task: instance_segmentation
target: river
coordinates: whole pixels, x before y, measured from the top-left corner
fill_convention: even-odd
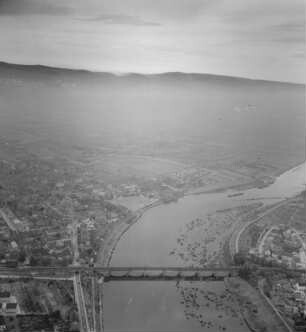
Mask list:
[[[104,289],[105,331],[170,331],[222,331],[239,332],[248,331],[244,323],[233,310],[233,300],[229,297],[224,282],[182,282],[178,284],[173,282],[116,282],[106,284]],[[177,256],[168,254],[176,247],[180,233],[187,223],[197,218],[201,218],[218,210],[236,207],[259,201],[265,204],[275,203],[285,198],[294,196],[302,191],[305,187],[306,162],[280,175],[273,184],[261,189],[256,188],[243,191],[242,195],[229,197],[234,191],[186,196],[174,203],[158,206],[149,210],[124,235],[117,246],[111,261],[111,266],[176,266],[184,265],[183,261]],[[195,291],[208,301],[201,303],[202,309],[193,309],[191,304]]]

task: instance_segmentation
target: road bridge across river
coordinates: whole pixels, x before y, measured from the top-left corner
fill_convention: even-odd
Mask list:
[[[197,280],[201,281],[210,280],[222,280],[227,277],[237,276],[239,271],[239,267],[217,268],[182,267],[100,267],[72,266],[70,267],[18,267],[14,268],[4,267],[0,267],[0,278],[36,278],[65,279],[71,279],[77,274],[87,275],[91,277],[103,278],[104,282],[113,281],[119,281],[124,280],[128,281],[139,280],[148,280],[152,281],[165,280]]]
[[[141,280],[148,280],[152,281],[165,280],[193,280],[206,281],[219,279],[221,280],[227,277],[237,276],[241,267],[237,266],[231,266],[222,268],[218,267],[103,267],[97,266],[93,267],[83,266],[53,267],[26,266],[16,267],[10,267],[0,266],[0,278],[28,278],[61,279],[72,279],[77,274],[81,274],[85,276],[94,276],[98,278],[103,278],[104,282],[126,280],[126,281]],[[306,273],[306,270],[290,269],[271,267],[257,267],[258,270],[269,272],[279,272],[302,273]]]
[[[71,280],[74,286],[75,298],[78,307],[80,330],[82,332],[103,332],[103,286],[105,282],[120,281],[198,281],[206,282],[221,281],[229,277],[234,277],[238,275],[241,267],[237,266],[231,266],[226,268],[210,267],[203,268],[199,267],[107,267],[93,266],[95,267],[81,266],[55,267],[21,266],[14,267],[0,266],[0,280],[17,280],[26,282],[32,280]],[[91,299],[90,303],[85,303],[85,291],[81,280],[85,278],[91,279],[93,297]],[[291,270],[273,267],[256,267],[260,270],[273,273],[275,272],[302,273],[306,274],[306,270]]]

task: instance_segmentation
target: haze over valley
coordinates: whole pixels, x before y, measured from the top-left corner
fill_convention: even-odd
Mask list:
[[[201,167],[211,167],[240,170],[248,175],[275,175],[300,163],[305,159],[304,138],[305,113],[304,108],[304,86],[274,82],[254,81],[245,79],[199,74],[170,73],[158,75],[143,75],[129,74],[121,76],[105,73],[95,73],[35,66],[8,65],[4,63],[0,64],[1,103],[1,136],[18,143],[27,151],[49,159],[56,153],[86,163],[88,158],[99,158],[102,153],[113,153],[126,155],[130,158],[138,156],[161,158],[159,167],[165,167],[168,160]],[[104,166],[102,157],[102,169],[110,172],[107,157]]]
[[[0,332],[281,332],[306,331],[306,217],[305,6],[304,0],[110,0],[0,0],[0,328]]]

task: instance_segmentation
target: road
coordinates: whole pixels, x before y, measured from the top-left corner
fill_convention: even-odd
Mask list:
[[[103,277],[105,282],[108,281],[131,280],[129,281],[138,280],[200,280],[232,276],[238,274],[239,267],[219,268],[198,268],[192,267],[188,268],[178,267],[106,267],[89,267],[81,266],[59,267],[21,267],[11,268],[2,266],[0,269],[0,276],[14,279],[15,278],[38,278],[53,279],[51,278],[64,279],[75,278],[75,275],[83,274],[84,275],[90,277],[94,276],[98,278]]]
[[[240,267],[238,266],[231,266],[227,268],[216,268],[184,267],[92,267],[80,266],[58,267],[21,267],[11,268],[2,266],[0,269],[0,276],[8,276],[12,278],[18,278],[22,277],[27,278],[33,278],[44,277],[45,279],[52,278],[75,278],[75,275],[82,274],[86,276],[92,276],[93,274],[98,278],[103,277],[105,282],[108,281],[131,280],[186,280],[191,279],[202,280],[217,277],[226,277],[238,274]],[[270,272],[287,272],[306,273],[306,269],[288,269],[277,267],[258,267],[259,270]]]
[[[72,224],[71,242],[72,243],[73,253],[73,265],[77,265],[78,263],[79,257],[78,240],[78,224],[75,220]]]
[[[12,223],[10,219],[2,209],[0,209],[0,214],[3,219],[7,224],[7,225],[13,232],[17,232],[18,231],[14,223]]]
[[[267,238],[272,231],[278,229],[278,227],[274,226],[272,226],[264,235],[261,240],[258,247],[259,253],[262,254],[263,252],[263,247]]]
[[[235,241],[235,252],[231,254],[233,258],[235,256],[233,255],[239,252],[239,241],[242,234],[248,227],[256,223],[262,219],[267,215],[280,207],[289,201],[291,199],[285,199],[285,200],[273,206],[256,218],[244,224],[244,225],[239,231],[236,236]]]
[[[93,330],[94,332],[98,332],[103,331],[103,321],[102,300],[102,288],[100,287],[101,283],[101,280],[97,280],[99,279],[94,275],[93,274],[91,278],[92,290],[92,294],[91,298],[92,302],[91,306],[92,316],[93,326]]]
[[[17,279],[15,280],[21,279],[21,281],[28,278],[31,279],[40,280],[53,281],[51,280],[58,281],[73,281],[73,278],[69,276],[66,277],[62,276],[54,276],[30,275],[17,275],[14,273],[1,273],[0,275],[0,279],[9,279],[7,280]]]
[[[103,284],[107,281],[120,281],[124,280],[129,281],[137,280],[144,281],[168,281],[179,280],[202,281],[224,281],[225,278],[238,275],[239,267],[234,266],[226,268],[216,268],[176,267],[81,267],[72,266],[68,267],[20,267],[12,268],[0,266],[0,278],[16,279],[27,278],[46,280],[73,280],[75,299],[78,308],[80,332],[98,332],[103,331],[104,322],[103,319]],[[89,310],[92,314],[91,320],[92,324],[92,330],[90,325],[81,278],[81,274],[86,277],[90,277],[92,282],[92,289],[91,310]],[[306,270],[292,270],[270,267],[257,267],[259,269],[273,273],[277,271],[295,271],[301,273],[306,273]]]
[[[97,331],[97,326],[96,303],[96,296],[97,292],[96,283],[96,279],[93,275],[91,278],[92,291],[91,289],[91,298],[92,302],[91,305],[92,317],[93,327],[93,331]]]
[[[104,317],[103,300],[103,291],[104,279],[102,276],[98,281],[98,293],[99,299],[98,297],[99,313],[99,318],[100,330],[103,331],[104,331]]]
[[[277,309],[271,301],[265,294],[263,290],[263,284],[264,280],[262,278],[258,283],[258,287],[259,291],[262,296],[266,301],[273,311],[283,325],[286,330],[286,331],[290,332],[294,332],[293,329],[292,329],[281,315]]]
[[[90,328],[87,313],[85,301],[85,299],[81,282],[81,278],[80,274],[76,273],[75,274],[73,280],[74,285],[75,297],[78,309],[79,315],[79,323],[81,332],[90,332]]]

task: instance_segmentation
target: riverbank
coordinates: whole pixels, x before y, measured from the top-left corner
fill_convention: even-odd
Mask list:
[[[100,249],[98,254],[97,265],[104,266],[109,266],[110,262],[111,262],[112,256],[116,248],[118,243],[124,234],[142,217],[144,213],[150,209],[164,203],[161,201],[157,201],[144,207],[135,212],[136,213],[132,216],[122,220],[117,223],[116,224],[109,237],[105,241],[104,245]]]
[[[287,217],[286,210],[292,203],[296,201],[300,194],[293,197],[285,199],[275,204],[271,205],[267,207],[254,219],[249,221],[243,225],[240,230],[236,230],[232,235],[230,240],[231,242],[230,250],[232,257],[239,252],[245,254],[247,254],[250,248],[257,246],[257,244],[264,228],[274,227],[276,225],[283,225],[288,223]],[[278,217],[276,221],[274,220],[277,215],[279,215],[281,209],[283,209],[283,217]],[[255,234],[255,233],[254,226],[262,232]]]
[[[276,197],[283,193],[292,197],[300,188],[295,178],[302,172],[294,173],[285,174],[276,180],[276,185],[271,186],[267,189],[258,189],[250,190],[241,197],[229,197],[227,192],[204,195],[190,196],[179,199],[177,203],[163,204],[155,209],[151,209],[131,221],[134,227],[130,229],[128,224],[122,228],[118,226],[117,232],[124,231],[124,236],[118,235],[118,242],[113,242],[113,253],[105,252],[112,265],[121,266],[149,265],[154,266],[188,266],[201,264],[226,263],[230,257],[219,257],[229,247],[226,238],[236,224],[238,230],[250,220],[253,220],[269,206],[263,206],[260,201],[252,203],[245,198],[264,197]],[[117,321],[117,312],[105,325],[123,329],[129,326],[131,330],[140,329],[144,331],[161,330],[187,330],[200,331],[206,328],[215,331],[236,331],[242,332],[249,331],[245,320],[242,321],[238,310],[249,306],[249,310],[243,312],[251,327],[255,308],[252,303],[254,297],[255,304],[261,309],[262,299],[256,288],[244,284],[236,290],[238,295],[244,291],[246,296],[238,300],[229,294],[223,282],[215,283],[191,283],[179,282],[179,288],[169,282],[161,283],[140,282],[135,284],[118,283],[114,286],[111,282],[104,288],[108,290],[107,300],[111,302],[110,307],[117,307],[125,323],[121,326]],[[260,310],[257,316],[258,327],[264,328],[267,322],[260,320],[265,311]],[[137,326],[129,325],[134,319],[138,321]],[[199,262],[204,256],[204,248],[206,248],[205,262]],[[274,331],[283,331],[275,325]],[[110,309],[106,315],[113,314]],[[157,314],[152,318],[152,312]],[[148,321],[155,325],[148,325]],[[174,254],[169,253],[175,249]],[[145,300],[146,306],[142,306]],[[271,327],[266,331],[272,331]]]
[[[114,252],[116,248],[119,241],[124,235],[133,225],[137,223],[144,213],[153,208],[165,204],[169,204],[162,201],[163,200],[159,200],[144,207],[134,212],[133,216],[122,220],[117,223],[111,233],[105,241],[98,254],[97,265],[104,266],[109,266]],[[215,193],[224,192],[228,190],[233,189],[231,185],[230,187],[217,188],[212,190],[208,190],[205,194],[211,193]],[[195,195],[199,195],[200,193],[186,193],[179,199],[189,196]]]
[[[244,320],[250,331],[269,331],[288,332],[287,328],[283,323],[281,319],[275,313],[259,291],[244,280],[240,278],[231,278],[226,280],[226,284],[231,293],[235,295],[235,299],[237,300],[237,304],[240,309],[240,313]]]
[[[249,182],[240,184],[232,185],[221,187],[217,187],[209,189],[203,189],[201,188],[186,192],[183,197],[188,196],[197,195],[215,193],[220,193],[225,192],[231,190],[241,191],[253,188],[255,188],[258,183],[257,181],[251,181]]]
[[[125,233],[129,230],[131,226],[137,223],[144,213],[151,209],[160,205],[167,204],[162,201],[163,200],[159,200],[135,211],[133,216],[122,220],[117,223],[112,230],[110,235],[108,236],[100,250],[98,256],[97,265],[108,266],[110,263],[114,252],[116,248],[118,243]],[[251,188],[259,188],[254,186],[258,181],[252,181],[252,182],[231,186],[226,186],[219,188],[208,189],[204,191],[197,191],[187,192],[179,199],[183,199],[184,197],[205,194],[210,194],[223,193],[229,190],[242,190],[247,191]],[[236,223],[234,232],[233,232],[235,236],[231,236],[228,247],[229,247],[232,256],[236,252],[237,244],[237,235],[241,233],[241,227],[245,228],[246,224],[245,219],[244,222]],[[290,171],[294,171],[302,165],[297,165]],[[267,184],[265,187],[271,186],[271,184]],[[254,221],[254,217],[250,219]]]
[[[196,195],[214,193],[219,193],[229,191],[227,190],[244,191],[255,188],[259,189],[263,189],[270,186],[270,185],[274,184],[278,177],[288,172],[293,172],[303,165],[304,165],[306,161],[305,160],[301,163],[296,164],[292,167],[286,167],[278,169],[273,175],[268,178],[272,181],[267,182],[260,178],[249,181],[244,183],[240,183],[232,185],[228,185],[223,187],[218,186],[208,189],[200,188],[188,191],[183,196]]]
[[[145,206],[134,212],[133,216],[122,220],[117,223],[111,233],[106,239],[104,244],[101,248],[99,252],[97,261],[97,265],[105,266],[109,266],[111,259],[116,248],[118,243],[123,236],[133,225],[137,223],[144,213],[153,208],[165,204],[169,204],[162,201],[163,200],[159,200],[155,202]],[[225,192],[232,189],[237,188],[238,190],[238,186],[229,186],[227,187],[217,188],[197,193],[198,192],[188,192],[183,194],[179,199],[189,196],[204,194],[209,194]],[[240,187],[244,185],[240,185],[239,189]]]
[[[225,267],[231,265],[233,261],[232,257],[230,256],[229,243],[230,238],[237,228],[241,228],[245,220],[252,219],[256,215],[258,210],[261,206],[260,203],[254,203],[252,204],[236,206],[222,211],[216,211],[189,221],[181,230],[175,247],[169,254],[178,257],[187,266],[191,265],[198,266],[204,266]]]

